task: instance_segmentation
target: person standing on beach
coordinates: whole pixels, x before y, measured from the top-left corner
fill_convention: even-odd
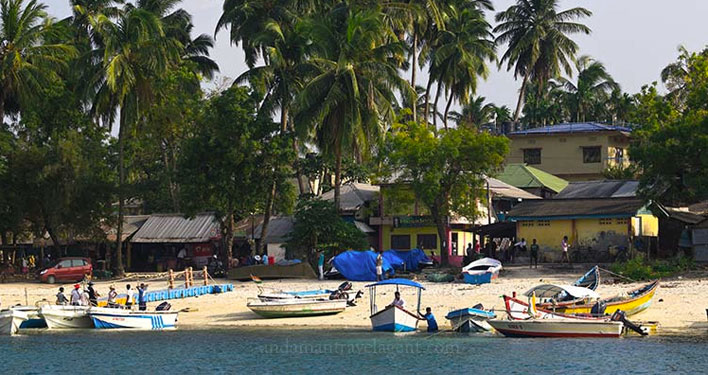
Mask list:
[[[530,268],[532,268],[532,264],[534,264],[536,269],[537,267],[539,250],[539,246],[536,239],[532,239],[532,244],[530,248]]]
[[[142,282],[138,288],[138,302],[139,310],[142,311],[148,310],[146,305],[147,301],[146,296],[147,285],[143,283]]]
[[[59,291],[56,296],[57,297],[56,304],[57,305],[67,305],[69,301],[65,295],[64,294],[64,288],[60,286]]]
[[[376,258],[376,273],[377,281],[382,281],[383,279],[383,256],[381,251],[379,251]]]
[[[561,263],[568,262],[566,263],[571,264],[568,251],[570,245],[568,241],[568,237],[564,236],[562,240],[561,246],[562,250],[562,256]]]
[[[71,293],[70,302],[72,306],[77,306],[81,305],[81,298],[82,294],[80,290],[80,286],[79,284],[75,284],[73,289]]]
[[[323,267],[324,269],[325,256],[323,251],[320,251],[319,253],[318,260],[319,280],[324,280],[324,274]]]

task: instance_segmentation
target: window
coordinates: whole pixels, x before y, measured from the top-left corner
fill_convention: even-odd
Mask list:
[[[534,222],[533,221],[529,221],[525,220],[524,221],[520,221],[521,226],[524,227],[532,227],[534,226]]]
[[[58,264],[59,268],[67,268],[72,267],[72,261],[70,260],[63,260]]]
[[[612,219],[600,219],[599,222],[600,225],[612,225]]]
[[[628,225],[629,223],[629,219],[627,218],[617,218],[616,220],[616,224],[619,225]]]
[[[84,261],[79,259],[73,259],[75,260],[71,260],[72,266],[73,267],[80,267],[84,266]]]
[[[531,165],[536,164],[541,164],[541,149],[539,148],[536,148],[532,149],[525,149],[523,150],[524,154],[524,163]]]
[[[550,220],[537,220],[537,226],[549,226],[551,225]]]
[[[563,143],[567,142],[567,138],[559,138],[559,142],[562,143]]]
[[[437,235],[435,234],[418,234],[417,237],[417,247],[420,249],[426,249],[428,250],[437,248]]]
[[[598,146],[594,146],[592,147],[583,147],[583,163],[600,163],[601,159],[601,148]]]
[[[401,250],[410,250],[411,246],[410,235],[391,235],[391,247],[392,249]]]

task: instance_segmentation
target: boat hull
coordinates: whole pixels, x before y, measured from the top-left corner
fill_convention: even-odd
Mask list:
[[[490,282],[498,276],[495,272],[485,272],[483,273],[477,273],[473,274],[467,273],[463,273],[463,276],[465,283],[477,285],[488,283],[492,283]]]
[[[586,337],[609,338],[617,338],[622,335],[623,323],[611,321],[584,320],[572,319],[544,319],[538,320],[535,319],[531,320],[518,321],[508,320],[490,320],[489,323],[494,329],[503,335],[509,337]]]
[[[19,311],[9,310],[0,311],[0,336],[11,336],[17,334],[20,328],[20,326],[27,318],[27,314],[23,312]]]
[[[478,309],[466,309],[456,310],[447,314],[446,319],[449,320],[453,330],[464,333],[474,333],[491,331],[492,328],[487,321],[496,317],[494,313]]]
[[[411,313],[397,306],[390,306],[370,316],[372,326],[373,331],[399,332],[409,332],[416,331],[419,320]]]
[[[603,299],[606,305],[605,314],[610,315],[619,310],[623,311],[627,316],[631,316],[643,311],[651,306],[655,293],[659,286],[659,282],[655,281],[628,293],[629,295],[643,289],[647,290],[642,293],[640,293],[633,297],[621,298],[615,298]],[[563,304],[553,305],[548,303],[546,304],[536,305],[540,308],[558,313],[567,314],[590,314],[591,310],[595,303],[573,304]]]
[[[81,306],[65,306],[47,305],[41,307],[40,314],[44,319],[48,328],[51,329],[80,329],[93,328],[94,326],[92,319],[88,314],[89,307]]]
[[[135,311],[107,308],[91,308],[88,313],[96,329],[130,329],[153,330],[171,329],[176,328],[178,312],[169,312],[155,311],[151,312],[143,311]]]
[[[337,314],[345,310],[347,305],[347,300],[324,300],[293,299],[289,300],[249,302],[246,306],[255,313],[262,317],[267,318],[300,317],[327,315]]]

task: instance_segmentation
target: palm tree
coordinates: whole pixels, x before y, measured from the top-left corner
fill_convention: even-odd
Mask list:
[[[137,123],[142,110],[147,107],[154,97],[153,82],[169,68],[177,63],[184,49],[180,42],[166,36],[159,15],[143,9],[128,5],[115,21],[101,14],[91,18],[92,28],[99,33],[104,44],[102,51],[102,73],[96,78],[97,96],[95,106],[99,113],[110,114],[114,112],[114,106],[119,107],[120,115],[118,142],[119,185],[118,194],[119,203],[118,212],[116,258],[116,270],[119,275],[124,272],[122,260],[122,229],[124,210],[125,188],[125,163],[124,148],[125,138],[130,129]]]
[[[590,34],[590,30],[587,26],[573,21],[579,18],[590,16],[591,12],[585,8],[577,7],[562,11],[557,11],[558,5],[558,0],[517,0],[516,4],[511,6],[505,11],[496,14],[496,20],[499,24],[495,27],[494,32],[498,34],[497,43],[508,43],[508,48],[500,60],[500,66],[507,62],[507,70],[514,70],[514,78],[522,77],[522,83],[514,116],[514,123],[518,121],[524,96],[529,80],[540,82],[539,89],[551,78],[559,76],[563,69],[569,76],[572,71],[571,63],[578,49],[577,44],[567,35],[578,33]]]
[[[57,34],[62,31],[48,18],[45,5],[33,0],[27,1],[26,5],[24,0],[0,0],[0,125],[3,122],[6,112],[16,112],[20,110],[20,106],[36,98],[37,94],[57,76],[57,72],[65,68],[68,60],[76,56],[76,49],[68,44],[55,42]]]
[[[498,129],[500,125],[511,120],[511,110],[505,105],[500,106],[493,106],[494,117],[494,121],[495,125]]]
[[[340,4],[325,16],[309,20],[303,25],[307,36],[312,42],[312,50],[308,65],[314,71],[314,75],[298,95],[295,122],[300,134],[309,134],[314,138],[321,151],[333,157],[335,166],[334,204],[339,208],[343,152],[357,152],[361,156],[366,156],[376,140],[382,136],[384,121],[393,119],[394,111],[392,103],[396,102],[393,88],[397,88],[407,95],[411,95],[409,84],[398,75],[397,66],[405,51],[405,46],[394,38],[392,31],[384,26],[381,13],[376,7],[354,12],[345,4]]]
[[[453,111],[449,113],[449,118],[456,122],[458,126],[463,125],[478,128],[481,126],[494,121],[496,108],[494,104],[490,103],[485,103],[486,98],[481,96],[471,100],[462,107],[462,112],[460,113]]]
[[[560,78],[559,82],[564,88],[573,120],[578,122],[585,121],[595,103],[604,103],[608,99],[608,95],[614,90],[619,90],[619,85],[615,82],[602,63],[593,59],[589,56],[583,54],[576,62],[576,68],[578,72],[578,77],[576,83],[564,78]],[[595,115],[591,120],[597,120]]]

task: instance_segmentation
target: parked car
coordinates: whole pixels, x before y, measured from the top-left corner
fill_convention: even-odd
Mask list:
[[[40,282],[46,282],[52,284],[58,281],[63,281],[70,282],[83,280],[86,275],[90,275],[92,272],[92,265],[89,258],[71,257],[59,258],[55,264],[43,270],[39,274]]]

